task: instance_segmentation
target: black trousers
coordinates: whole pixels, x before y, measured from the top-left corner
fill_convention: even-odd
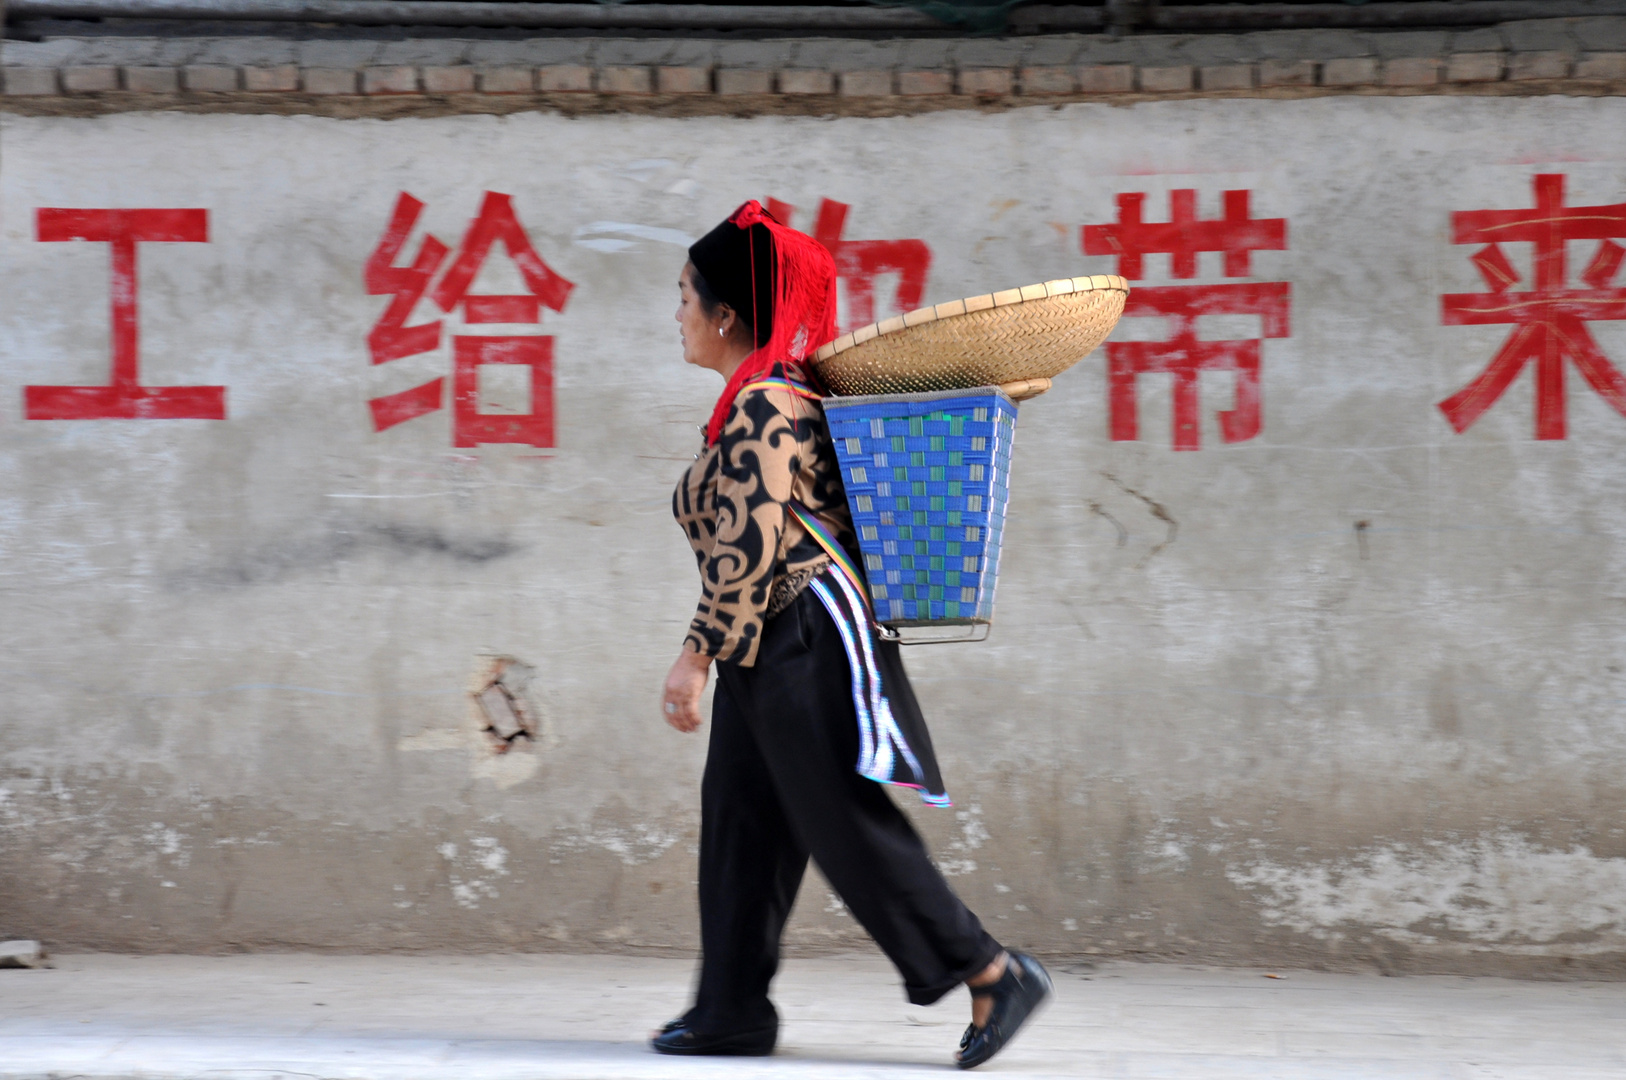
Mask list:
[[[767,622],[754,667],[720,662],[703,786],[699,890],[703,960],[695,1005],[685,1017],[691,1028],[709,1034],[753,1030],[777,1023],[767,991],[778,966],[780,941],[810,854],[850,911],[897,967],[912,1003],[929,1005],[997,958],[1001,947],[952,891],[931,862],[920,837],[880,785],[855,773],[859,737],[847,656],[836,625],[810,588],[791,607]],[[893,697],[911,693],[899,666],[900,679],[887,689]]]

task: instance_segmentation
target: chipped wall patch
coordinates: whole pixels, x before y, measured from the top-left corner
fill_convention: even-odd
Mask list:
[[[510,654],[490,653],[479,656],[466,688],[467,706],[461,725],[451,728],[433,729],[398,739],[397,751],[410,752],[463,750],[469,757],[471,778],[491,780],[500,790],[512,787],[536,775],[541,766],[538,750],[557,746],[557,732],[535,689],[538,668]]]
[[[477,687],[472,695],[479,714],[476,721],[490,741],[493,751],[504,755],[518,745],[527,746],[534,744],[540,734],[540,711],[530,699],[529,686],[535,674],[536,668],[510,656],[496,656],[488,659],[484,679],[476,678]]]
[[[577,852],[597,848],[611,853],[630,867],[653,861],[661,856],[679,840],[679,834],[652,825],[639,823],[628,827],[610,826],[593,827],[562,835],[555,843],[555,850],[561,852]]]
[[[447,882],[454,900],[460,907],[470,910],[478,909],[482,900],[499,898],[500,894],[495,879],[510,876],[507,867],[509,853],[495,837],[475,836],[469,838],[467,849],[453,842],[444,842],[437,846],[437,851],[448,865]]]
[[[960,825],[960,835],[948,843],[947,848],[954,855],[936,860],[939,871],[945,876],[958,876],[973,873],[979,868],[977,862],[970,856],[990,838],[989,834],[981,819],[982,807],[977,803],[971,803],[966,809],[956,811],[956,818]]]
[[[1432,951],[1513,953],[1534,956],[1586,955],[1626,950],[1626,859],[1598,857],[1584,846],[1558,852],[1536,848],[1521,836],[1505,832],[1462,843],[1440,842],[1379,847],[1353,858],[1314,865],[1289,866],[1263,859],[1233,866],[1226,871],[1229,881],[1258,898],[1263,921],[1323,940],[1335,940],[1364,931]]]

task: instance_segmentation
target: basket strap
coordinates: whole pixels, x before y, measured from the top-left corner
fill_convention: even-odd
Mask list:
[[[826,552],[840,572],[847,577],[863,601],[873,623],[874,613],[868,590],[861,574],[848,553],[834,538],[822,523],[798,501],[793,499],[787,502],[787,507],[802,526]]]
[[[885,640],[897,640],[896,632],[878,622],[864,577],[850,555],[834,538],[823,524],[799,501],[792,499],[787,502],[788,510],[831,558],[834,565],[848,580],[863,602],[871,624]],[[742,387],[741,391],[763,388],[770,388],[784,390],[809,400],[822,401],[824,397],[802,382],[785,377],[758,379]]]
[[[748,383],[741,387],[740,393],[756,389],[777,389],[784,390],[809,400],[822,401],[822,396],[805,384],[789,378],[765,378]]]

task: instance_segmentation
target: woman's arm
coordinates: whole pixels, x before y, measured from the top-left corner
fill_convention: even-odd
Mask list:
[[[708,679],[711,657],[683,648],[666,678],[663,697],[663,707],[667,722],[678,731],[690,734],[701,726],[700,701]]]
[[[777,565],[786,512],[797,470],[801,467],[796,429],[766,389],[743,393],[730,414],[719,444],[719,467],[714,496],[715,529],[710,548],[699,557],[703,593],[682,650],[669,671],[663,691],[663,712],[668,723],[680,732],[693,732],[702,724],[699,706],[714,658],[749,666],[754,662]]]
[[[779,548],[785,528],[786,508],[801,461],[796,431],[773,396],[784,393],[759,388],[742,393],[730,413],[719,443],[719,461],[713,504],[715,528],[709,553],[701,558],[702,595],[684,647],[700,655],[750,666],[755,658],[779,558]]]

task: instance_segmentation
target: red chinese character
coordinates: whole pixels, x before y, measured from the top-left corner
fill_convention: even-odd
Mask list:
[[[1490,291],[1442,296],[1442,322],[1446,325],[1514,324],[1515,328],[1485,370],[1466,387],[1437,405],[1458,433],[1466,431],[1496,402],[1527,364],[1535,363],[1535,438],[1543,440],[1566,438],[1565,361],[1573,362],[1588,384],[1618,412],[1626,416],[1626,379],[1607,359],[1587,329],[1587,321],[1626,319],[1626,289],[1609,288],[1626,254],[1613,240],[1626,237],[1626,204],[1566,207],[1563,174],[1538,174],[1534,179],[1535,209],[1456,212],[1452,214],[1453,244],[1488,244],[1471,257]],[[1533,244],[1534,288],[1524,292],[1508,291],[1520,278],[1499,245],[1524,241]],[[1600,240],[1592,261],[1580,276],[1587,289],[1567,287],[1566,242]]]
[[[897,273],[896,310],[901,313],[919,307],[924,294],[931,256],[929,247],[920,239],[875,240],[863,241],[841,239],[850,205],[823,198],[811,233],[832,255],[836,262],[839,285],[844,286],[848,319],[843,332],[875,322],[874,283],[880,274]],[[795,207],[771,197],[768,201],[769,211],[782,222],[789,223]]]
[[[1119,442],[1138,438],[1137,378],[1144,373],[1166,373],[1172,376],[1172,443],[1175,450],[1200,449],[1198,372],[1206,370],[1233,371],[1236,379],[1235,408],[1218,412],[1222,438],[1228,443],[1255,438],[1261,429],[1261,340],[1203,341],[1196,337],[1196,319],[1208,314],[1248,314],[1262,317],[1264,338],[1282,338],[1290,335],[1290,283],[1270,282],[1136,288],[1130,292],[1124,316],[1160,316],[1174,320],[1174,334],[1164,341],[1108,343],[1110,438]],[[1124,193],[1117,196],[1118,220],[1113,224],[1084,226],[1081,243],[1086,254],[1118,256],[1120,275],[1134,280],[1144,276],[1144,256],[1157,253],[1170,255],[1173,278],[1197,277],[1199,252],[1223,252],[1225,276],[1248,276],[1252,250],[1287,250],[1286,219],[1251,219],[1249,190],[1224,191],[1222,218],[1205,221],[1196,216],[1196,190],[1183,189],[1170,192],[1171,220],[1165,224],[1142,221],[1145,193]]]
[[[451,313],[461,306],[464,324],[539,324],[543,307],[562,312],[573,285],[550,268],[535,251],[516,216],[510,196],[487,192],[457,254],[432,291],[430,286],[450,250],[434,236],[426,236],[412,265],[393,265],[424,205],[405,192],[400,195],[386,232],[363,270],[368,294],[394,297],[367,337],[374,364],[437,349],[442,339],[442,320],[409,326],[404,322],[426,293],[443,312]],[[517,443],[542,447],[554,446],[552,337],[541,335],[455,335],[453,339],[452,413],[454,447],[471,447],[491,443]],[[479,367],[497,364],[518,365],[530,368],[531,412],[521,415],[496,415],[480,412],[478,384]],[[444,376],[407,390],[370,401],[376,432],[440,409],[446,397]],[[513,295],[481,295],[468,292],[494,244],[501,241],[530,292]]]
[[[34,385],[24,387],[24,417],[31,420],[130,419],[225,419],[226,411],[224,386],[150,387],[139,381],[137,242],[208,242],[208,215],[206,209],[79,209],[41,208],[37,210],[37,240],[47,242],[77,240],[108,243],[111,247],[111,302],[112,346],[111,385],[102,386],[68,386]]]
[[[394,267],[394,262],[424,206],[422,202],[403,192],[400,196],[385,234],[364,267],[364,284],[369,295],[393,295],[392,299],[367,338],[373,364],[377,364],[433,350],[439,346],[442,324],[439,320],[407,328],[405,321],[426,292],[447,251],[446,246],[433,236],[426,236],[413,263],[405,267]]]
[[[552,340],[550,336],[495,336],[461,335],[454,338],[453,398],[454,402],[454,447],[468,447],[493,443],[517,443],[540,447],[554,446]],[[478,371],[482,365],[518,365],[530,368],[531,413],[523,415],[495,415],[479,413]]]

